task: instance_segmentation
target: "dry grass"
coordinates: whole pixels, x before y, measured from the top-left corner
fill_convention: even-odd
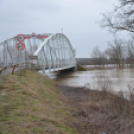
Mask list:
[[[129,86],[129,94],[127,94],[127,101],[124,97],[124,93],[120,92],[116,95],[110,90],[110,82],[107,77],[103,84],[102,81],[98,79],[99,85],[97,86],[101,87],[101,91],[95,91],[83,88],[76,88],[61,86],[60,87],[63,91],[64,97],[65,95],[67,99],[66,103],[60,91],[57,87],[57,83],[56,83],[48,78],[41,75],[34,71],[27,71],[21,76],[16,73],[13,75],[8,75],[6,79],[1,82],[0,87],[0,134],[27,134],[64,134],[76,134],[75,129],[80,134],[104,134],[102,133],[111,134],[134,134],[134,97],[134,89]],[[69,108],[70,105],[73,109]],[[71,113],[70,115],[70,110],[72,110]]]
[[[87,71],[87,69],[86,68],[79,64],[77,64],[77,71]]]
[[[0,134],[27,134],[36,134],[34,133],[41,134],[73,134],[77,133],[71,128],[72,117],[71,119],[69,108],[68,107],[64,105],[64,100],[62,96],[62,95],[57,87],[57,84],[48,78],[41,75],[34,71],[30,71],[26,70],[26,71],[22,76],[18,76],[18,72],[13,75],[8,75],[6,79],[1,82],[0,87]]]
[[[68,99],[68,104],[73,107],[72,115],[77,119],[79,119],[79,122],[74,122],[77,128],[77,131],[81,133],[82,134],[104,134],[102,133],[111,134],[134,134],[134,107],[134,102],[132,98],[133,98],[133,89],[131,89],[131,91],[129,95],[129,100],[124,99],[124,96],[122,92],[120,92],[116,95],[110,92],[104,88],[101,91],[89,90],[82,88],[63,87],[63,93]]]

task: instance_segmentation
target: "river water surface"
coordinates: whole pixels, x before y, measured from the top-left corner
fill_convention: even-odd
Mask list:
[[[110,70],[98,70],[86,71],[68,72],[64,72],[60,73],[56,72],[52,73],[47,73],[46,75],[50,78],[64,85],[76,87],[81,86],[85,86],[88,82],[88,86],[89,84],[91,89],[96,89],[101,87],[100,83],[107,84],[109,85],[109,87],[116,91],[121,91],[119,90],[127,91],[129,86],[130,87],[133,88],[134,86],[134,69],[114,69]]]

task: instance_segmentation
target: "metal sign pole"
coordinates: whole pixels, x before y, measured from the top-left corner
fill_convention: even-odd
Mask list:
[[[16,47],[16,49],[20,52],[18,52],[19,56],[19,75],[21,75],[21,66],[20,68],[21,60],[20,62],[21,58],[21,54],[20,51],[24,50],[25,48],[25,46],[23,42],[25,40],[25,36],[21,34],[18,34],[16,38],[18,42],[15,47]]]
[[[19,76],[20,74],[20,50],[19,52]]]

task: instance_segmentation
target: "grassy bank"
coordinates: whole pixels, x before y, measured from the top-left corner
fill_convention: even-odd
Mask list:
[[[71,125],[72,119],[70,115],[70,109],[64,104],[64,100],[61,93],[57,87],[56,83],[48,78],[41,75],[34,71],[26,71],[22,76],[18,76],[17,74],[7,76],[6,80],[3,80],[1,84],[0,85],[0,134],[25,134],[23,133],[32,134],[36,133],[39,134],[76,134],[76,133],[72,128],[71,130],[72,124]]]
[[[77,71],[87,71],[86,68],[85,69],[82,65],[78,64],[77,65]]]
[[[91,71],[94,70],[107,70],[114,69],[114,67],[105,66],[101,66],[87,65],[80,65],[82,66],[87,70]]]
[[[82,65],[78,64],[77,65],[77,70],[80,71],[86,71],[99,70],[109,70],[115,68],[113,67],[109,67],[99,66],[95,66],[97,67],[93,66],[91,67],[87,65],[87,66]]]
[[[104,134],[102,133],[111,134],[134,134],[134,89],[130,87],[129,98],[131,99],[129,100],[124,99],[123,93],[119,92],[118,96],[109,91],[105,88],[101,91],[90,90],[82,87],[80,88],[75,88],[62,86],[58,86],[58,84],[46,77],[34,71],[29,71],[27,70],[22,76],[18,76],[18,74],[10,75],[7,76],[6,80],[2,80],[2,82],[0,85],[0,134],[62,134],[77,134],[75,133],[84,134]],[[60,91],[59,88],[63,89],[61,94],[61,89]],[[63,95],[67,98],[66,101]],[[71,128],[75,128],[76,130],[73,129]]]

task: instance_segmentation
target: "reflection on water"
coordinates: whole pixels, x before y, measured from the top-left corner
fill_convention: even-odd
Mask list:
[[[128,90],[128,85],[132,87],[134,87],[134,69],[114,69],[112,70],[99,70],[87,71],[69,72],[63,72],[61,73],[57,72],[51,73],[47,73],[48,77],[49,77],[62,84],[70,86],[83,86],[87,83],[90,83],[90,87],[93,89],[97,88],[98,85],[97,85],[99,81],[101,84],[102,80],[104,84],[105,83],[108,81],[111,84],[113,89],[117,91],[122,90]]]

